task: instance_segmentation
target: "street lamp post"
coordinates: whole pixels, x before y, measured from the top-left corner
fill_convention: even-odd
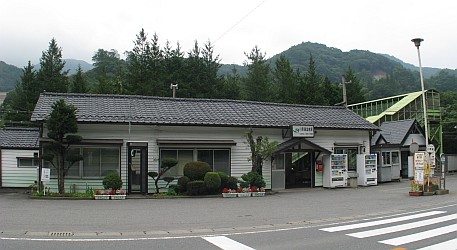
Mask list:
[[[426,98],[424,86],[423,74],[422,63],[421,65],[420,49],[419,51],[420,43],[425,40],[421,38],[415,38],[411,40],[415,45],[417,49],[419,62],[420,77],[421,83],[422,93],[423,111],[424,119],[425,135],[426,143],[426,147],[428,147],[428,123],[426,107]]]

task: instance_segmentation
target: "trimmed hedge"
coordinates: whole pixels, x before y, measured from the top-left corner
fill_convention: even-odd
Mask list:
[[[118,174],[117,172],[111,172],[105,176],[102,183],[105,189],[120,190],[122,187],[123,183],[121,178]]]
[[[206,193],[206,189],[205,182],[203,181],[198,180],[196,181],[191,181],[187,183],[187,194],[193,196],[201,195],[205,195]]]
[[[221,179],[218,173],[216,172],[209,172],[205,174],[204,179],[205,185],[209,193],[216,193],[220,190],[221,184]]]
[[[227,184],[229,176],[224,172],[217,172],[217,173],[219,176],[221,180],[221,189],[226,188],[227,186]]]
[[[211,172],[212,170],[208,163],[199,161],[193,161],[195,162],[190,162],[185,165],[183,169],[183,174],[188,177],[191,181],[201,180],[202,182],[204,179],[204,177],[207,172]]]
[[[179,178],[178,177],[177,185],[177,189],[178,193],[185,193],[187,190],[187,185],[190,180],[187,176],[183,176]]]

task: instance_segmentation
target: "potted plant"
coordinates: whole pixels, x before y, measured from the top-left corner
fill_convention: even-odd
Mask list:
[[[124,200],[126,197],[126,191],[124,190],[111,190],[110,198],[113,200]]]
[[[265,189],[263,187],[259,188],[258,188],[254,186],[252,187],[251,188],[251,196],[256,197],[261,197],[265,196]]]
[[[94,195],[94,199],[99,200],[108,200],[110,199],[110,195],[105,193],[105,191],[96,190]]]
[[[412,180],[411,183],[411,190],[409,191],[409,195],[412,196],[422,196],[423,194],[422,186],[418,181],[414,180]]]
[[[237,195],[236,191],[232,189],[224,188],[222,191],[222,196],[225,198],[232,198],[237,197]]]
[[[237,197],[250,197],[251,195],[250,191],[249,193],[247,189],[248,188],[238,188],[237,191]]]

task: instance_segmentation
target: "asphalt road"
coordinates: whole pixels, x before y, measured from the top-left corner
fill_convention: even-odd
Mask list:
[[[336,224],[355,224],[359,221],[373,220],[378,221],[388,217],[396,218],[412,214],[420,214],[432,211],[438,211],[444,213],[416,219],[418,223],[436,217],[457,214],[457,175],[452,175],[447,177],[447,184],[450,194],[425,197],[412,197],[408,195],[409,181],[387,183],[372,187],[367,187],[336,189],[304,189],[281,192],[263,197],[239,198],[192,198],[170,199],[129,199],[124,201],[82,200],[41,200],[29,199],[27,195],[15,193],[0,193],[0,249],[153,249],[230,249],[231,244],[236,249],[393,249],[394,246],[382,243],[382,236],[375,236],[361,239],[347,235],[363,229],[353,229],[348,232],[328,232],[321,230]],[[449,234],[418,242],[402,244],[412,249],[447,241],[449,236],[457,233]],[[444,227],[455,224],[454,220],[426,227],[430,229]],[[386,238],[399,237],[406,232],[394,232]],[[426,229],[420,226],[407,234],[414,234]],[[415,221],[395,222],[394,226]]]

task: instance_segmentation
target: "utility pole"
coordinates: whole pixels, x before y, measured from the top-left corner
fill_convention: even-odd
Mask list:
[[[346,107],[347,107],[347,101],[346,84],[348,84],[352,83],[352,80],[351,80],[347,82],[346,81],[344,75],[342,77],[343,94],[343,106]]]

